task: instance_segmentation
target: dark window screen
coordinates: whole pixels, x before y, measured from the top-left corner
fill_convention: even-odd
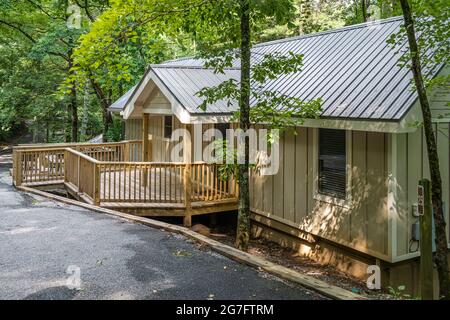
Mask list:
[[[319,129],[319,179],[318,188],[319,193],[343,199],[346,197],[346,134],[345,130],[324,129]]]
[[[214,126],[221,132],[222,136],[222,139],[225,140],[226,140],[226,130],[230,129],[230,124],[228,123],[218,123]]]
[[[166,138],[170,139],[172,135],[173,128],[172,123],[172,116],[164,116],[164,138]]]

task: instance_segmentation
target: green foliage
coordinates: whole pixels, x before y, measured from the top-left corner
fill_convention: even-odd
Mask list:
[[[448,81],[448,79],[436,79],[432,82],[430,82],[433,75],[436,69],[431,69],[431,66],[438,66],[448,63],[450,58],[450,6],[447,0],[438,0],[433,2],[420,0],[413,0],[414,20],[417,37],[419,52],[414,54],[419,54],[426,72],[425,76],[429,85]],[[401,67],[405,66],[410,68],[411,54],[408,48],[402,48],[403,44],[407,43],[406,32],[404,26],[400,32],[391,36],[388,43],[402,51],[404,54],[401,60]]]
[[[450,5],[448,0],[424,1],[426,0],[412,0],[413,16],[419,52],[415,53],[411,53],[408,46],[403,45],[408,42],[405,28],[403,26],[399,33],[392,35],[388,42],[390,45],[403,53],[400,63],[400,67],[410,68],[412,55],[416,54],[420,56],[423,72],[424,82],[427,89],[431,90],[439,88],[450,89],[450,76],[436,76],[436,74],[443,65],[448,65],[450,58]],[[412,83],[413,90],[416,86]]]
[[[18,42],[17,44],[10,46],[0,44],[0,123],[1,127],[0,132],[0,139],[5,140],[11,138],[14,134],[16,130],[27,124],[32,124],[35,126],[45,123],[53,124],[61,121],[64,115],[53,109],[58,101],[54,94],[55,87],[54,83],[60,81],[62,77],[61,72],[52,65],[47,64],[28,58],[28,46]]]
[[[59,86],[69,74],[70,56],[80,34],[86,31],[87,23],[83,23],[81,29],[69,29],[66,23],[68,2],[56,0],[30,1],[14,1],[6,0],[0,6],[0,71],[1,75],[0,88],[2,93],[0,97],[0,109],[1,139],[14,134],[14,128],[26,125],[31,129],[39,132],[43,141],[60,141],[65,139],[65,133],[68,120],[68,106],[71,102],[67,94],[59,95],[57,91]],[[87,10],[93,13],[99,10],[90,7],[99,5],[104,1],[90,0],[83,2]]]
[[[116,141],[120,141],[124,139],[123,135],[124,129],[124,124],[121,118],[115,117],[113,119],[112,127],[111,125],[107,133],[107,141],[111,142]]]
[[[80,6],[82,17],[80,29],[68,28],[66,24],[69,15],[66,11],[70,1],[52,0],[31,1],[23,0],[2,0],[0,6],[0,137],[4,139],[25,123],[44,131],[50,126],[49,138],[57,140],[65,138],[62,133],[69,125],[70,89],[75,86],[78,92],[77,101],[80,106],[84,98],[83,89],[87,83],[92,85],[88,93],[91,97],[88,115],[88,131],[82,139],[87,139],[100,133],[105,122],[101,111],[123,94],[141,78],[149,64],[187,55],[195,55],[206,59],[208,64],[218,72],[223,72],[239,57],[238,50],[240,44],[239,1],[233,0],[98,0],[74,1]],[[253,43],[266,40],[320,31],[361,22],[360,1],[334,0],[251,0],[250,5]],[[286,73],[295,72],[302,56],[275,56],[261,58],[262,65],[253,66],[253,78],[263,82],[260,76],[269,80],[278,75],[283,68]],[[230,101],[238,99],[238,95],[231,94],[237,83],[225,83],[217,93],[203,91],[207,103],[211,103],[221,95]],[[291,101],[278,93],[264,96],[260,93],[256,100],[269,100],[268,105],[283,103],[292,106],[296,104],[306,110],[307,106],[299,101]],[[399,13],[396,1],[372,0],[370,4],[378,4],[382,9],[382,18]],[[255,121],[272,115],[272,122],[279,126],[292,124],[286,121],[273,119],[277,109],[259,110],[257,104],[252,116]],[[445,14],[438,9],[445,5],[444,0],[430,2],[413,0],[437,16]],[[308,114],[298,114],[299,117],[312,115],[313,107]],[[447,47],[442,47],[441,54],[446,54]]]
[[[158,63],[171,58],[189,53],[190,41],[180,33],[176,39],[168,37],[163,30],[154,29],[145,23],[145,9],[150,7],[152,1],[137,2],[121,1],[112,1],[112,7],[104,12],[91,26],[90,31],[80,37],[79,45],[74,51],[74,61],[75,65],[73,69],[76,73],[73,78],[81,84],[85,84],[86,80],[93,79],[106,91],[113,90],[113,95],[116,99],[125,92],[119,88],[126,89],[139,81],[149,64]]]
[[[285,130],[300,125],[308,118],[317,118],[321,111],[321,99],[316,99],[309,101],[303,101],[297,98],[286,95],[280,92],[265,89],[265,85],[269,82],[291,73],[300,72],[303,65],[303,55],[290,52],[285,56],[278,53],[265,54],[259,62],[252,66],[252,89],[251,87],[252,106],[250,112],[250,120],[252,124],[263,123],[272,129]],[[207,106],[221,100],[225,101],[228,106],[236,105],[236,102],[239,101],[241,92],[240,83],[234,79],[229,79],[214,87],[206,87],[199,91],[198,95],[204,99],[203,103],[198,107],[205,111]],[[227,51],[223,57],[217,56],[207,61],[207,66],[217,67],[214,72],[225,73],[225,68],[232,65],[232,61],[229,57],[235,57],[239,55],[235,52]],[[233,120],[237,122],[240,116],[240,110],[234,114]]]

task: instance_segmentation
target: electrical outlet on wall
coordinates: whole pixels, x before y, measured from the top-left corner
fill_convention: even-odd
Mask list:
[[[420,215],[418,208],[418,204],[412,204],[411,208],[412,212],[412,216],[417,218],[421,216]]]

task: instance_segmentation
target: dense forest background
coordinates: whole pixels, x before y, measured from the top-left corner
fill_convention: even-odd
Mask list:
[[[0,141],[15,142],[26,133],[35,142],[85,141],[103,133],[105,140],[118,140],[122,138],[123,125],[120,119],[116,119],[106,110],[112,103],[138,82],[149,64],[196,54],[198,44],[192,33],[182,31],[198,22],[187,19],[185,28],[172,28],[160,21],[158,25],[147,23],[154,18],[149,13],[158,1],[146,0],[41,0],[2,0],[0,4]],[[311,33],[398,15],[402,12],[395,1],[343,0],[296,0],[296,19],[288,25],[280,26],[270,20],[260,23],[252,41],[258,42]],[[195,19],[201,19],[202,15],[197,14]]]

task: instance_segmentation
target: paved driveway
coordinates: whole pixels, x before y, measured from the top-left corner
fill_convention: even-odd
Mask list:
[[[8,170],[9,164],[0,164],[0,299],[322,299],[320,295],[235,262],[208,250],[198,248],[195,243],[183,237],[77,207],[53,202],[43,198],[16,191],[12,188]]]

